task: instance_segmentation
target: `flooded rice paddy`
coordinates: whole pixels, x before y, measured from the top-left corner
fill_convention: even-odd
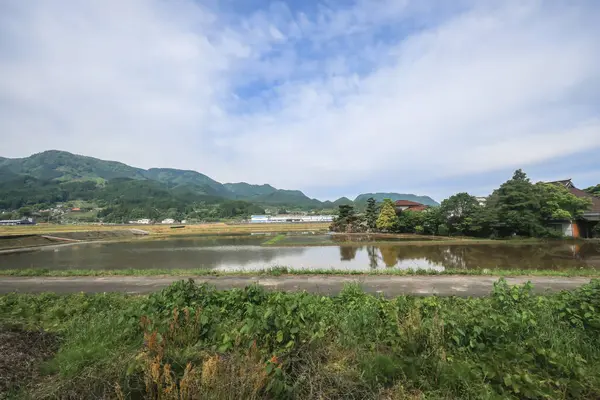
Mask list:
[[[32,252],[0,255],[0,269],[210,269],[218,271],[253,271],[278,266],[285,266],[292,269],[323,269],[357,271],[365,271],[393,269],[420,269],[442,271],[446,269],[503,269],[540,269],[559,270],[600,268],[600,242],[577,243],[560,241],[534,244],[508,244],[504,243],[478,244],[411,243],[379,240],[377,245],[341,242],[337,243],[324,235],[285,236],[271,245],[263,245],[274,236],[253,235],[236,237],[195,237],[108,243],[91,243],[45,248]],[[315,244],[329,244],[326,246],[315,246]]]

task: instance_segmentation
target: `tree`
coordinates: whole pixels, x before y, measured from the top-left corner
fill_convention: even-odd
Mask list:
[[[444,221],[442,216],[440,207],[429,207],[429,208],[421,212],[422,216],[422,225],[424,230],[423,233],[431,235],[439,235],[439,226],[446,222]]]
[[[366,223],[369,231],[374,231],[377,227],[377,219],[378,217],[376,200],[372,197],[367,200],[367,204],[365,213]]]
[[[559,220],[573,220],[581,216],[585,211],[591,207],[592,203],[590,199],[586,198],[580,198],[570,193],[568,189],[563,186],[559,185],[544,183],[541,182],[535,185],[537,193],[540,198],[541,210],[541,217],[544,221]]]
[[[391,199],[384,199],[381,208],[379,215],[377,219],[376,224],[377,228],[382,231],[389,232],[397,225],[398,219],[394,205]]]
[[[29,207],[22,207],[18,210],[18,214],[23,217],[30,217],[32,214],[32,209]]]
[[[594,186],[592,186],[585,189],[583,190],[593,195],[600,197],[600,184]]]
[[[15,219],[15,214],[11,212],[0,212],[0,220],[6,220]]]
[[[351,205],[340,205],[338,211],[338,215],[331,225],[330,229],[335,232],[353,232],[357,223],[357,218],[355,214],[354,207]]]
[[[522,170],[516,170],[511,180],[504,183],[489,197],[487,207],[488,214],[486,217],[494,231],[500,236],[507,236],[516,235],[536,237],[542,235],[546,230],[540,218],[541,207],[540,200],[535,187],[530,181]]]
[[[397,226],[396,231],[404,233],[416,233],[416,226],[422,226],[424,218],[424,214],[421,212],[406,210],[400,213],[397,220]]]
[[[463,192],[454,195],[442,201],[440,208],[440,212],[448,227],[451,234],[470,235],[474,235],[481,229],[476,222],[476,215],[481,207],[475,197]]]

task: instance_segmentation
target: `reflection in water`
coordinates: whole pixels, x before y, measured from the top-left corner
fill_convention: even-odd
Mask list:
[[[542,269],[600,268],[600,243],[590,242],[579,244],[552,242],[541,244],[523,244],[435,245],[385,244],[377,246],[361,246],[290,247],[260,246],[264,238],[243,237],[210,239],[204,238],[193,238],[121,243],[91,243],[27,253],[0,255],[0,269],[29,268],[70,269],[80,268],[93,269],[132,269],[171,268],[183,269],[196,268],[223,270],[254,270],[277,266],[286,266],[296,269],[370,270],[391,268],[407,269]]]
[[[369,259],[369,267],[372,269],[377,269],[379,265],[378,264],[379,258],[377,254],[377,251],[375,246],[367,246],[367,251]]]
[[[382,256],[382,258],[384,262],[387,267],[391,267],[395,266],[398,261],[397,255],[397,251],[395,248],[388,246],[384,246],[386,247],[380,247],[380,252]]]
[[[341,246],[339,247],[340,255],[340,259],[343,261],[348,261],[353,260],[356,256],[357,251],[358,249],[357,247],[349,246]]]

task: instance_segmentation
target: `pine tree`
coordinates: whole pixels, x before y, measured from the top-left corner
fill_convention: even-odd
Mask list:
[[[356,222],[356,216],[352,205],[340,205],[339,207],[338,216],[333,222],[330,227],[331,230],[337,232],[352,232],[354,226]]]
[[[367,226],[370,232],[377,228],[377,219],[378,217],[376,200],[372,197],[367,200],[366,212],[365,213]]]
[[[398,219],[396,213],[395,208],[393,202],[389,199],[384,199],[379,216],[376,221],[376,225],[379,230],[386,231],[391,231],[396,225]]]

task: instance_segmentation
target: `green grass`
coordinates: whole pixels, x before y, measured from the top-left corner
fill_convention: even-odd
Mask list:
[[[279,234],[274,237],[267,240],[261,244],[261,245],[265,246],[274,245],[286,238],[286,235],[284,234]]]
[[[277,276],[286,274],[293,275],[336,275],[393,276],[421,276],[444,275],[487,276],[534,276],[593,277],[600,276],[600,270],[591,268],[561,270],[539,269],[448,269],[441,271],[418,269],[401,270],[392,268],[388,269],[371,270],[365,271],[326,269],[296,269],[285,266],[278,266],[259,270],[245,270],[226,272],[209,269],[117,269],[106,270],[84,269],[55,270],[45,269],[16,269],[0,270],[0,276],[43,277],[108,276],[237,276],[272,275]]]
[[[402,296],[391,300],[363,293],[357,285],[348,285],[339,295],[330,297],[303,293],[268,292],[257,286],[225,291],[183,280],[149,297],[108,294],[83,295],[13,294],[0,296],[0,324],[50,330],[61,337],[61,345],[54,358],[40,365],[44,375],[38,382],[23,381],[17,394],[24,398],[143,398],[178,399],[183,392],[184,398],[305,399],[384,399],[470,399],[528,398],[535,399],[600,398],[600,281],[596,280],[574,291],[544,296],[533,295],[530,284],[512,287],[499,280],[490,297],[474,299]]]

